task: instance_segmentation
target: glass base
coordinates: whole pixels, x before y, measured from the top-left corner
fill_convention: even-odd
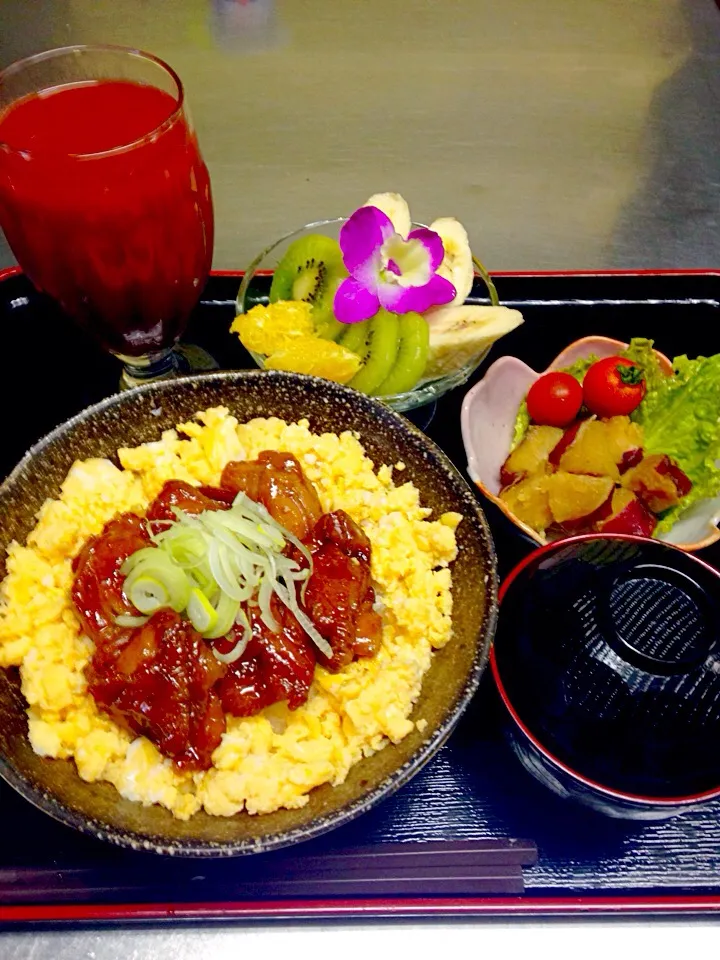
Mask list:
[[[219,365],[212,356],[202,348],[194,344],[181,343],[163,351],[139,358],[116,355],[124,363],[119,385],[121,391],[152,382],[169,379],[199,372],[219,369]]]

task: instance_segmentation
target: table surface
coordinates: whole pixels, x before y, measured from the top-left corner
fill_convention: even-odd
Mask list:
[[[145,47],[171,62],[183,79],[213,183],[217,226],[215,268],[242,269],[268,241],[309,221],[349,213],[377,191],[396,190],[408,198],[416,221],[454,214],[466,223],[476,252],[495,270],[655,267],[716,267],[720,262],[720,110],[720,15],[713,0],[413,0],[71,0],[2,0],[0,7],[0,65],[42,49],[77,42],[108,42]],[[13,262],[3,246],[0,261]]]
[[[720,15],[713,0],[443,0],[73,0],[0,0],[0,66],[38,50],[78,42],[108,42],[143,47],[168,60],[182,76],[212,179],[216,210],[215,268],[240,270],[267,241],[307,221],[349,213],[375,191],[396,190],[408,198],[416,221],[454,214],[466,223],[474,248],[492,270],[719,267],[720,263],[720,70]],[[155,935],[137,930],[102,933],[8,934],[0,939],[1,956],[143,958],[163,954],[178,957],[224,956],[232,943],[259,946],[257,936],[280,948],[279,931],[186,931]],[[331,947],[342,930],[311,927],[293,935],[293,954],[320,938]],[[550,930],[553,942],[589,942],[576,925],[536,927],[537,935]],[[438,945],[471,943],[466,926],[434,928]],[[402,927],[403,943],[430,946],[427,927]],[[619,929],[598,925],[592,943],[615,942]],[[0,267],[14,260],[0,237]],[[485,929],[484,936],[519,930],[497,925]]]

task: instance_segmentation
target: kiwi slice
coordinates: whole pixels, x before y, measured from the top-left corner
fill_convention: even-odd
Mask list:
[[[350,381],[348,385],[364,393],[371,394],[387,378],[396,360],[398,346],[399,320],[398,316],[381,309],[375,316],[353,326],[362,328],[363,340],[359,348],[354,351],[360,356],[363,365]],[[343,339],[342,346],[347,345]]]
[[[339,343],[347,349],[357,354],[362,356],[365,347],[370,320],[344,325],[345,328],[339,338]]]
[[[333,300],[341,280],[349,275],[343,263],[341,250],[338,241],[320,234],[309,234],[295,240],[289,247],[274,272],[269,297],[271,303],[280,300],[297,300],[309,302],[312,307],[312,317],[316,334],[322,338],[336,340],[345,328],[333,315]]]
[[[379,396],[400,393],[413,389],[420,379],[426,366],[429,353],[429,327],[427,321],[418,313],[410,312],[399,317],[399,341],[395,363],[387,377],[373,392]]]

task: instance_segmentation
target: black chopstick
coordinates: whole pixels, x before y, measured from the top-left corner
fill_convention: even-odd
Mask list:
[[[9,870],[0,870],[0,898],[6,902],[23,902],[30,895],[72,899],[73,891],[84,890],[97,899],[122,897],[126,891],[138,895],[162,887],[179,900],[233,900],[284,897],[302,899],[333,897],[395,896],[409,898],[522,894],[524,887],[522,868],[537,861],[537,850],[533,842],[513,840],[466,840],[393,843],[330,850],[303,856],[301,847],[292,857],[280,852],[235,860],[207,862],[176,862],[171,882],[166,879],[167,863],[137,865],[129,863],[99,871],[94,867],[54,870],[46,868],[22,870],[22,882]],[[143,878],[139,884],[137,878],[139,868]]]
[[[529,843],[517,846],[485,845],[478,849],[474,844],[433,845],[433,849],[425,849],[429,844],[424,843],[396,845],[407,849],[383,849],[386,845],[379,843],[377,847],[357,848],[330,852],[326,855],[316,855],[259,863],[249,861],[246,869],[237,870],[242,878],[258,880],[287,877],[306,877],[327,875],[350,876],[404,875],[409,872],[417,876],[434,876],[446,869],[458,872],[458,876],[482,875],[504,867],[515,869],[531,865],[538,859],[535,845]]]
[[[413,862],[424,860],[435,862],[461,862],[470,861],[474,863],[517,863],[526,867],[537,862],[537,848],[535,842],[510,839],[488,839],[486,840],[434,841],[379,843],[375,845],[333,850],[304,857],[298,855],[297,860],[305,864],[316,861],[341,860],[346,864],[358,860],[374,861],[387,858],[397,863],[404,859]]]
[[[398,876],[394,872],[384,876],[334,876],[307,878],[248,879],[237,883],[210,883],[164,887],[163,896],[177,901],[231,901],[282,898],[310,900],[337,897],[347,898],[380,896],[406,898],[467,897],[486,895],[511,895],[524,893],[524,882],[521,869],[516,867],[490,870],[465,877],[452,874],[431,876],[425,875]],[[55,877],[35,878],[31,891],[18,888],[2,889],[1,898],[4,904],[40,901],[75,901],[80,891],[85,900],[106,902],[127,899],[128,893],[141,900],[158,895],[158,885],[147,882],[141,886],[127,878],[107,878],[105,883],[82,884],[77,877],[73,881],[57,884],[57,873]]]
[[[383,896],[408,897],[477,896],[491,894],[520,894],[524,892],[524,882],[521,870],[517,869],[505,875],[479,875],[463,878],[453,876],[441,877],[399,877],[394,874],[375,877],[330,877],[324,878],[249,882],[225,891],[226,895],[239,899],[252,899],[274,897],[313,899],[331,897]]]
[[[355,861],[348,865],[335,863],[305,865],[297,863],[285,866],[282,871],[249,870],[238,875],[234,882],[239,884],[301,879],[311,881],[322,881],[328,878],[339,878],[351,880],[366,878],[370,880],[379,877],[395,877],[399,879],[443,878],[470,879],[474,877],[510,876],[521,870],[520,864],[510,863],[495,864],[479,863],[440,863],[434,860],[414,864],[404,861],[400,864],[390,863],[380,858],[374,862],[361,862]]]

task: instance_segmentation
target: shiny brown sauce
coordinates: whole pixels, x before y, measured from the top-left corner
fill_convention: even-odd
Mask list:
[[[225,729],[225,715],[250,716],[270,705],[284,700],[294,710],[307,700],[317,662],[335,672],[356,658],[375,656],[381,641],[381,618],[373,607],[375,596],[370,577],[371,546],[363,531],[343,510],[323,515],[317,493],[293,455],[266,450],[254,461],[229,463],[224,469],[219,487],[196,487],[179,480],[168,481],[142,517],[127,512],[110,521],[99,536],[89,539],[74,561],[73,602],[83,628],[95,644],[95,652],[86,670],[89,690],[98,705],[126,730],[147,737],[181,769],[206,769]],[[176,507],[188,513],[228,509],[239,491],[263,505],[276,520],[306,544],[312,556],[313,569],[305,591],[304,610],[333,651],[328,658],[317,649],[292,613],[273,595],[270,610],[280,626],[276,633],[268,629],[251,599],[246,606],[252,635],[241,658],[227,666],[214,657],[212,643],[221,654],[233,648],[240,636],[236,633],[208,642],[172,609],[158,610],[142,627],[118,627],[115,617],[138,614],[123,592],[122,564],[134,551],[152,544],[147,531],[148,521],[159,525],[174,520]],[[288,547],[296,561],[306,563],[298,549]]]

